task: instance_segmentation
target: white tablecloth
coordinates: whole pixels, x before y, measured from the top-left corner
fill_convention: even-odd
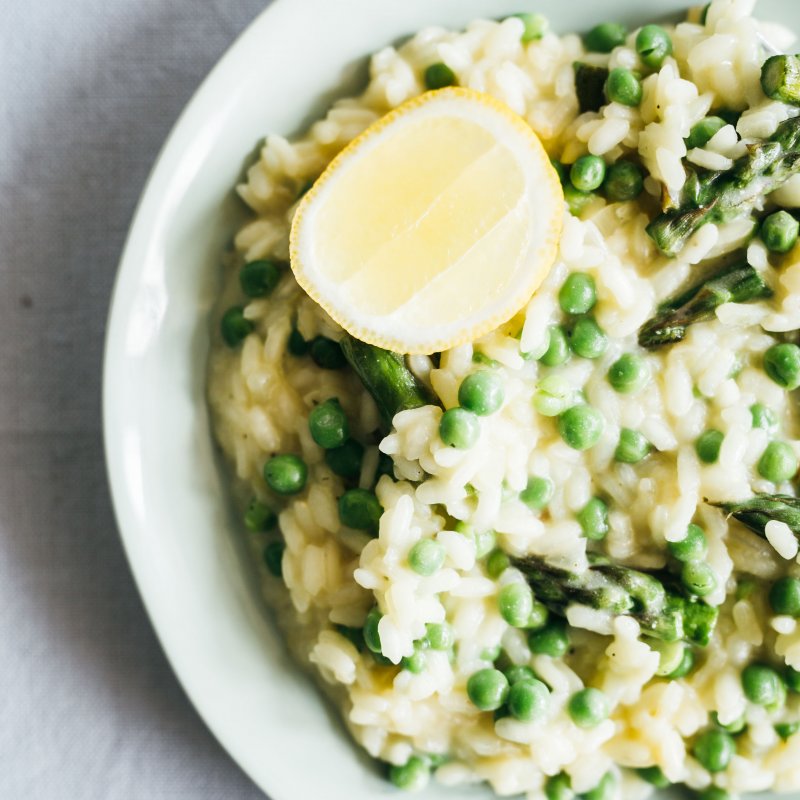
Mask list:
[[[186,699],[160,650],[130,576],[113,520],[103,465],[100,412],[101,355],[108,301],[118,258],[137,198],[160,145],[196,86],[238,33],[268,2],[261,0],[0,0],[0,798],[7,800],[255,800],[263,796],[216,743]]]

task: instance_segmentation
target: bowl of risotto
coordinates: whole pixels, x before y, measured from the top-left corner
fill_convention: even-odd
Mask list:
[[[203,84],[165,145],[137,212],[117,280],[107,337],[104,392],[107,459],[120,532],[149,613],[178,677],[220,743],[274,800],[323,795],[330,798],[520,796],[529,800],[776,797],[800,794],[800,430],[797,411],[800,363],[800,57],[794,55],[800,12],[786,3],[720,0],[704,5],[482,0],[411,0],[382,11],[363,1],[277,0],[244,34]]]

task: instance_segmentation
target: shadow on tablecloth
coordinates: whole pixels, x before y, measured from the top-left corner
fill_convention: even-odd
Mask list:
[[[179,687],[154,636],[126,564],[111,511],[103,461],[100,407],[101,355],[107,307],[118,258],[138,195],[163,139],[198,83],[238,32],[265,5],[265,1],[125,0],[73,0],[66,15],[60,3],[16,4],[9,27],[20,33],[0,57],[0,73],[11,77],[0,115],[4,128],[0,156],[0,714],[0,749],[5,767],[0,772],[0,796],[36,800],[253,799],[264,798],[213,740]]]

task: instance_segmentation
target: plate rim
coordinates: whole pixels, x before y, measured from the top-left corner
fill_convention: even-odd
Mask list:
[[[107,311],[101,365],[101,421],[104,463],[114,519],[128,567],[149,622],[172,674],[191,705],[221,749],[260,791],[274,800],[285,797],[284,787],[256,777],[246,760],[226,736],[222,725],[197,690],[191,686],[179,664],[180,656],[168,630],[166,616],[152,594],[144,587],[146,574],[138,565],[138,545],[129,513],[123,520],[123,509],[128,508],[129,491],[121,459],[116,455],[119,448],[118,431],[113,428],[115,387],[111,385],[113,372],[110,366],[124,331],[125,318],[121,312],[124,305],[123,287],[126,277],[132,271],[136,250],[148,245],[143,239],[149,227],[144,212],[150,204],[154,189],[163,176],[168,177],[171,151],[175,148],[195,111],[201,104],[210,84],[226,71],[242,44],[259,36],[261,30],[280,11],[289,6],[290,0],[271,0],[233,39],[207,73],[201,78],[172,124],[156,155],[137,200],[117,264]]]

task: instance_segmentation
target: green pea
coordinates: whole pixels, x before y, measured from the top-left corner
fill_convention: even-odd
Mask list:
[[[531,614],[525,627],[531,631],[538,631],[543,629],[546,625],[549,619],[549,612],[546,606],[542,603],[534,599]]]
[[[524,679],[518,681],[511,686],[508,696],[508,706],[512,716],[521,721],[531,721],[542,718],[546,712],[550,693],[546,685],[537,679]]]
[[[562,772],[547,779],[545,786],[545,795],[548,800],[572,800],[575,796],[572,790],[570,776]]]
[[[377,607],[373,607],[368,613],[363,628],[363,637],[365,645],[371,652],[381,654],[381,644],[378,629],[379,623],[383,616]]]
[[[562,376],[556,374],[548,376],[538,383],[538,388],[533,397],[533,405],[536,411],[543,416],[552,417],[557,416],[574,404],[576,392]]]
[[[684,562],[689,562],[701,560],[705,557],[708,551],[708,543],[703,529],[694,524],[689,524],[686,535],[684,539],[667,543],[667,547],[671,555],[678,560]]]
[[[714,773],[724,771],[728,766],[736,750],[735,740],[726,732],[712,729],[701,734],[694,743],[693,754],[700,764],[710,772]]]
[[[480,656],[481,660],[487,661],[493,663],[500,657],[502,649],[499,643],[493,646],[487,647],[482,650]]]
[[[567,336],[563,328],[557,325],[553,325],[549,329],[548,333],[549,337],[547,351],[540,357],[539,361],[545,366],[551,367],[558,366],[566,362],[570,356],[570,350]]]
[[[431,649],[445,651],[451,649],[455,642],[455,635],[450,625],[446,623],[428,623],[426,626],[426,639]]]
[[[533,608],[533,595],[529,586],[524,583],[512,583],[503,587],[498,594],[498,608],[501,616],[511,627],[523,628],[528,624]]]
[[[429,753],[425,756],[432,769],[437,768],[447,762],[452,758],[449,754],[438,753]]]
[[[787,666],[786,670],[784,674],[784,679],[787,687],[793,692],[800,693],[800,671],[799,671]]]
[[[796,244],[800,230],[800,223],[788,212],[783,209],[767,216],[762,222],[760,230],[760,236],[767,248],[772,252],[783,254],[789,252]]]
[[[428,90],[435,90],[451,86],[458,85],[458,81],[454,71],[443,62],[438,62],[428,66],[424,73],[424,82]]]
[[[780,343],[770,347],[764,354],[764,368],[769,377],[777,384],[783,388],[793,390],[800,386],[800,347],[791,343]]]
[[[626,587],[627,591],[633,599],[635,603],[641,603],[644,607],[651,608],[666,601],[666,594],[664,586],[660,580],[648,574],[642,574],[637,576],[628,576]],[[608,607],[613,607],[613,593],[607,602]],[[598,607],[603,607],[603,601],[598,598]]]
[[[591,52],[609,53],[616,47],[624,44],[628,31],[621,23],[607,22],[597,25],[590,30],[584,37],[584,44],[587,50]]]
[[[659,25],[649,24],[641,28],[636,37],[635,46],[641,60],[645,65],[653,69],[660,68],[665,58],[673,53],[672,41],[666,30]]]
[[[717,585],[716,575],[711,567],[703,561],[690,561],[683,564],[681,572],[681,579],[684,585],[691,593],[701,597],[708,595],[716,589]]]
[[[310,413],[308,422],[310,434],[314,442],[325,449],[332,449],[342,446],[348,438],[349,428],[346,416],[337,398],[332,398],[315,407]]]
[[[499,708],[505,703],[509,693],[509,683],[504,674],[495,668],[486,668],[473,673],[467,681],[467,694],[472,703],[481,711],[492,711]]]
[[[630,394],[637,392],[646,385],[650,377],[650,372],[646,362],[640,357],[631,353],[623,355],[611,365],[607,374],[607,378],[612,388],[619,393]]]
[[[773,584],[769,592],[769,601],[773,610],[777,614],[795,617],[800,617],[800,580],[787,576],[780,579]]]
[[[769,431],[773,430],[777,427],[778,421],[776,414],[769,408],[760,403],[756,403],[750,406],[752,421],[752,427]]]
[[[699,459],[704,463],[709,464],[715,463],[718,459],[724,436],[722,432],[716,429],[709,429],[702,433],[695,442],[695,450]]]
[[[687,150],[704,147],[719,131],[728,124],[725,120],[717,116],[711,116],[703,119],[698,122],[691,128],[689,136],[685,139],[685,143]]]
[[[573,327],[570,338],[570,346],[574,353],[580,357],[588,359],[597,359],[606,351],[608,344],[608,337],[591,316],[578,318]]]
[[[287,348],[290,354],[297,357],[305,356],[309,351],[310,347],[310,343],[306,341],[296,328],[291,331],[287,340]]]
[[[285,543],[282,541],[274,541],[266,545],[263,552],[263,560],[269,572],[275,577],[282,578],[282,561],[285,548]]]
[[[671,785],[669,780],[666,777],[660,767],[655,765],[649,767],[641,768],[636,770],[637,774],[646,782],[660,789],[666,788]]]
[[[291,454],[281,454],[270,458],[265,464],[263,470],[263,477],[269,487],[278,494],[285,495],[295,494],[303,490],[306,484],[308,475],[308,469],[304,461],[298,456]]]
[[[499,549],[496,549],[489,554],[487,559],[486,566],[487,573],[491,578],[496,579],[510,566],[510,560],[506,553]]]
[[[486,556],[494,549],[496,542],[496,535],[494,531],[490,529],[489,530],[481,531],[475,533],[474,538],[476,550],[476,558],[480,559]]]
[[[608,199],[613,202],[620,202],[633,200],[637,198],[643,190],[644,177],[641,168],[630,161],[620,160],[608,167],[603,185],[603,189]]]
[[[776,733],[785,741],[800,731],[800,722],[796,721],[779,723],[774,726]]]
[[[338,504],[339,517],[342,524],[348,527],[366,531],[372,534],[377,533],[379,522],[383,509],[374,492],[359,488],[347,490],[339,499]]]
[[[536,675],[530,667],[526,665],[513,665],[503,671],[508,681],[511,686],[520,681],[536,679]]]
[[[244,308],[240,306],[235,306],[228,309],[223,315],[221,319],[220,326],[221,334],[225,342],[229,347],[233,348],[239,345],[255,328],[254,323],[244,317]]]
[[[655,674],[660,677],[667,677],[680,666],[684,652],[684,645],[680,642],[665,642],[657,640],[648,641],[648,645],[659,654],[659,663]]]
[[[609,102],[615,102],[630,107],[637,107],[641,102],[643,93],[641,81],[631,70],[623,67],[618,67],[611,70],[605,84],[605,91]]]
[[[243,520],[246,528],[253,532],[263,532],[271,529],[277,524],[277,516],[273,510],[255,497],[249,505],[244,515]]]
[[[545,508],[553,496],[554,490],[554,484],[550,479],[538,476],[534,476],[528,479],[527,486],[519,495],[521,501],[534,510],[541,510]]]
[[[583,211],[595,197],[594,193],[583,192],[574,187],[571,183],[566,183],[563,188],[564,197],[568,207],[569,212],[574,216],[579,217]]]
[[[442,544],[435,540],[431,539],[420,539],[411,549],[408,556],[408,561],[409,565],[413,571],[422,576],[430,576],[438,572],[443,565],[446,557],[446,552]]]
[[[531,41],[541,39],[547,32],[549,28],[549,24],[547,19],[544,15],[537,13],[528,13],[522,12],[511,16],[521,19],[524,25],[524,29],[521,38],[522,43],[527,43]]]
[[[596,786],[581,796],[583,800],[613,800],[616,794],[616,779],[613,773],[608,771]]]
[[[332,370],[342,369],[347,363],[346,359],[339,343],[324,336],[317,336],[310,342],[309,351],[312,359],[316,365],[323,369]]]
[[[461,407],[481,416],[490,415],[496,412],[502,405],[505,393],[502,380],[496,373],[486,370],[481,370],[466,377],[459,387],[458,400]]]
[[[605,720],[610,712],[608,700],[601,690],[589,687],[574,693],[569,699],[567,709],[571,719],[577,726],[586,729],[595,727]]]
[[[697,795],[697,800],[733,800],[732,796],[722,788],[714,786],[711,786],[701,791]]]
[[[389,774],[389,779],[394,786],[407,791],[418,791],[423,789],[428,784],[430,777],[430,768],[427,761],[417,756],[412,756],[404,765],[400,766],[394,765],[390,767]]]
[[[730,723],[724,724],[720,723],[717,712],[712,712],[712,720],[717,727],[733,735],[741,733],[746,727],[746,718],[744,714]]]
[[[360,475],[364,452],[364,447],[358,442],[352,438],[347,440],[338,447],[327,450],[325,454],[325,462],[335,474],[348,479],[356,479]]]
[[[477,441],[480,434],[480,422],[475,414],[463,408],[455,407],[444,412],[440,421],[439,430],[440,437],[445,445],[459,449],[470,449]]]
[[[794,476],[798,468],[798,461],[791,446],[785,442],[773,441],[768,444],[757,464],[758,473],[766,480],[776,483],[787,481]]]
[[[569,640],[565,623],[561,620],[554,620],[547,623],[545,627],[531,632],[528,638],[528,646],[532,653],[550,656],[554,658],[559,658],[565,655],[569,648]]]
[[[603,431],[604,425],[603,418],[599,411],[587,405],[576,405],[562,413],[558,418],[558,431],[565,443],[572,448],[578,450],[586,450],[597,444]]]
[[[593,191],[601,186],[606,176],[606,167],[605,162],[601,157],[592,155],[586,155],[578,158],[571,167],[570,172],[570,180],[573,186],[580,191],[587,192]]]
[[[265,259],[247,263],[240,270],[239,277],[242,290],[247,297],[262,297],[270,294],[276,287],[283,272],[276,262]]]
[[[757,663],[748,665],[742,672],[742,687],[747,698],[752,703],[769,708],[773,708],[781,702],[783,694],[785,691],[782,679],[776,670],[766,665]]]
[[[609,531],[608,508],[605,502],[601,499],[597,497],[593,497],[588,502],[577,514],[577,520],[581,527],[583,533],[586,538],[597,541],[603,540]]]
[[[562,413],[574,404],[579,395],[568,382],[561,375],[555,374],[548,376],[537,384],[538,388],[534,394],[532,404],[535,410],[544,417],[555,417]]]
[[[632,464],[638,463],[648,456],[651,450],[651,444],[640,432],[627,428],[622,428],[620,432],[620,438],[614,453],[615,460],[621,463]]]
[[[420,674],[425,670],[427,659],[425,651],[422,647],[416,646],[412,655],[401,659],[401,668],[415,674]]]
[[[689,675],[693,670],[695,663],[695,655],[693,650],[689,647],[685,646],[681,660],[677,668],[666,676],[671,680],[675,680],[683,678]]]
[[[593,277],[587,273],[573,272],[566,279],[559,291],[558,297],[560,306],[565,313],[575,315],[588,313],[593,308],[597,301],[596,285]]]

